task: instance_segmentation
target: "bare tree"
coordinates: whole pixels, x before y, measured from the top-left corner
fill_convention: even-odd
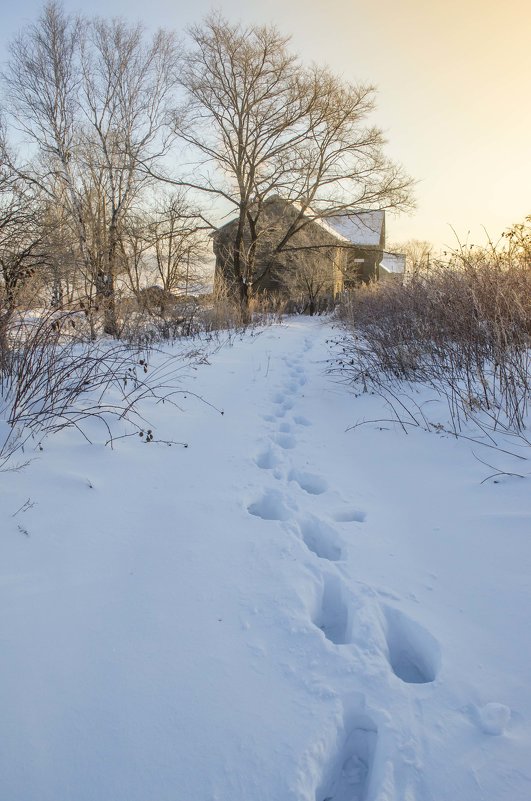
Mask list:
[[[144,296],[143,291],[156,282],[167,300],[179,295],[185,297],[198,291],[204,284],[203,269],[207,245],[198,211],[191,207],[183,191],[159,197],[155,203],[148,207],[143,206],[129,216],[121,236],[120,245],[124,275],[127,286],[140,301]]]
[[[313,315],[319,311],[329,307],[334,297],[334,253],[327,250],[319,251],[319,255],[315,250],[307,253],[306,258],[302,261],[297,260],[291,264],[289,258],[286,265],[284,282],[291,302],[296,304],[296,310],[300,313],[306,313]]]
[[[382,131],[366,123],[374,102],[374,87],[347,85],[323,68],[304,69],[288,48],[288,40],[272,27],[234,25],[215,14],[191,30],[193,46],[185,56],[180,80],[187,93],[186,108],[177,119],[176,128],[181,140],[197,154],[198,162],[193,176],[182,182],[211,196],[223,199],[236,213],[238,221],[231,244],[230,263],[243,308],[269,266],[263,263],[261,274],[256,272],[256,253],[261,234],[262,215],[266,201],[277,194],[297,204],[297,211],[271,245],[273,254],[286,251],[293,236],[312,221],[351,212],[357,208],[402,208],[410,202],[411,180],[384,156]]]
[[[120,241],[121,267],[120,271],[127,287],[139,301],[141,291],[146,285],[145,280],[149,280],[153,271],[150,265],[150,253],[152,246],[148,231],[150,220],[146,220],[147,212],[134,212],[129,214],[121,233]]]
[[[46,246],[46,228],[42,205],[38,196],[30,187],[25,186],[11,166],[15,158],[9,152],[4,126],[0,122],[0,360],[7,351],[6,341],[7,331],[21,291],[35,271],[47,264],[49,256]]]
[[[130,26],[120,20],[84,20],[68,16],[56,2],[46,4],[39,21],[11,43],[9,64],[4,76],[12,118],[35,148],[35,158],[24,172],[24,177],[65,205],[76,229],[79,250],[86,274],[94,282],[96,301],[104,308],[104,332],[117,335],[114,289],[121,232],[128,212],[151,181],[145,168],[151,169],[166,153],[168,145],[168,108],[176,76],[176,49],[173,35],[160,31],[147,42],[141,25]]]
[[[149,226],[149,235],[153,245],[157,276],[165,291],[188,296],[204,283],[201,273],[205,255],[205,239],[197,211],[192,208],[181,192],[162,199],[157,205]]]
[[[83,103],[88,122],[83,131],[82,139],[91,169],[97,179],[104,233],[98,252],[100,259],[95,275],[97,296],[103,299],[108,316],[107,333],[116,333],[114,310],[114,286],[121,230],[127,213],[149,180],[140,165],[149,166],[161,157],[166,148],[163,136],[167,120],[166,103],[174,84],[176,60],[173,35],[159,31],[147,45],[143,40],[143,31],[140,25],[130,27],[122,21],[94,20],[88,27],[88,35],[83,41],[81,54],[82,69]]]
[[[406,254],[406,271],[410,274],[430,268],[430,264],[434,261],[434,253],[433,246],[430,242],[423,240],[412,239],[402,243],[394,243],[389,245],[389,250],[393,252]]]

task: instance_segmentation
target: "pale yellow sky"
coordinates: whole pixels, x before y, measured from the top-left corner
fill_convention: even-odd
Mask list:
[[[391,239],[426,238],[440,245],[456,243],[450,224],[462,239],[484,240],[483,225],[494,238],[508,225],[531,213],[531,104],[529,100],[531,76],[531,2],[509,0],[505,3],[474,0],[435,2],[416,0],[380,0],[372,3],[343,0],[332,0],[325,5],[310,3],[307,18],[302,13],[305,3],[292,3],[286,26],[296,30],[293,43],[307,54],[316,53],[348,79],[372,81],[379,87],[377,120],[387,132],[390,153],[417,179],[418,211],[412,216],[389,220],[388,229]],[[270,16],[281,1],[270,0]],[[295,8],[303,17],[297,26]]]
[[[305,60],[325,63],[348,80],[376,83],[378,90],[378,108],[375,121],[387,131],[390,155],[401,162],[418,182],[416,191],[418,207],[414,216],[388,220],[388,239],[401,240],[412,237],[431,240],[437,246],[456,244],[451,225],[462,239],[477,242],[484,239],[483,225],[495,239],[508,226],[531,213],[531,104],[529,99],[531,76],[531,0],[507,0],[503,3],[492,0],[372,0],[322,0],[318,2],[299,0],[246,0],[227,0],[213,4],[208,0],[150,0],[149,6],[142,0],[91,0],[90,5],[82,0],[64,0],[66,9],[141,19],[151,26],[181,28],[200,19],[215,5],[230,19],[252,22],[274,22],[282,31],[293,34],[293,47]],[[35,0],[20,0],[4,13],[0,45],[27,21],[35,18],[41,3]]]

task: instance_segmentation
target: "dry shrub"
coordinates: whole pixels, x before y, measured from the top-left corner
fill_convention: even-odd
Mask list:
[[[121,325],[120,333],[122,340],[141,347],[150,347],[157,343],[164,342],[174,342],[183,337],[193,337],[202,332],[201,303],[196,297],[184,297],[176,300],[173,304],[166,308],[155,307],[151,308],[136,303],[131,305],[127,314],[120,313]]]
[[[190,353],[180,361],[169,358],[154,368],[149,367],[146,352],[112,340],[86,341],[77,334],[77,322],[85,316],[78,312],[49,312],[19,315],[13,319],[4,338],[5,351],[0,373],[0,469],[13,466],[13,457],[31,437],[39,442],[48,435],[68,427],[74,427],[85,435],[86,425],[95,419],[102,423],[110,443],[113,439],[112,420],[127,419],[131,433],[143,433],[145,422],[138,412],[139,403],[146,398],[170,400],[178,391],[182,363],[191,358]]]
[[[249,303],[249,307],[251,315],[253,321],[260,324],[268,324],[274,322],[281,322],[286,312],[288,304],[288,299],[280,293],[267,293],[263,292],[252,297]]]
[[[136,345],[151,346],[159,342],[173,342],[183,337],[195,337],[230,330],[239,331],[245,328],[251,323],[251,319],[245,320],[240,308],[224,285],[218,284],[215,292],[210,295],[171,297],[171,304],[166,296],[161,303],[162,292],[152,292],[157,287],[152,287],[141,295],[140,302],[130,298],[119,308],[119,316],[123,321],[121,329],[121,338]]]
[[[237,332],[258,326],[269,325],[275,322],[281,322],[286,308],[286,301],[281,295],[273,293],[269,294],[263,293],[257,294],[250,298],[248,308],[244,310],[235,297],[231,287],[218,278],[212,295],[203,297],[203,307],[201,316],[204,331],[211,334],[220,331],[233,330]]]
[[[531,260],[509,250],[463,248],[447,262],[434,265],[429,271],[418,272],[401,281],[382,282],[361,288],[349,296],[342,308],[342,315],[355,337],[346,347],[341,369],[347,370],[350,378],[374,389],[390,391],[402,382],[420,382],[435,388],[448,399],[455,431],[459,431],[464,420],[481,418],[488,429],[523,433],[531,392]]]
[[[239,329],[246,326],[247,321],[242,313],[240,305],[235,298],[229,286],[218,277],[212,294],[203,298],[202,318],[205,332],[209,333],[232,329]]]

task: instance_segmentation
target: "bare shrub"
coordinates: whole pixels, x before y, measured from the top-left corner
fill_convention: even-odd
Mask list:
[[[202,319],[201,304],[198,299],[191,297],[173,298],[173,303],[162,307],[152,305],[133,303],[128,314],[123,314],[123,324],[121,330],[121,336],[124,341],[139,347],[149,347],[162,342],[174,342],[183,337],[194,337],[201,333],[204,327]]]
[[[345,345],[340,367],[355,382],[384,393],[389,400],[403,389],[403,382],[420,382],[433,388],[448,400],[454,432],[459,433],[464,422],[471,419],[480,423],[484,431],[502,431],[523,435],[531,396],[531,262],[511,248],[491,249],[462,248],[447,262],[433,265],[429,271],[417,271],[407,281],[384,282],[361,288],[346,299],[341,312],[354,336]],[[395,402],[394,408],[403,414],[401,404]],[[417,423],[420,417],[408,412]]]
[[[86,342],[78,336],[76,328],[79,312],[48,312],[41,315],[19,315],[0,339],[2,358],[0,369],[0,469],[13,466],[12,458],[32,438],[38,443],[51,434],[68,427],[76,427],[87,439],[86,426],[93,418],[101,422],[111,443],[113,439],[111,424],[113,420],[128,420],[133,433],[142,433],[146,425],[139,411],[139,403],[146,398],[170,400],[179,390],[179,372],[183,365],[169,366],[168,359],[155,369],[151,368],[145,351],[112,341]]]

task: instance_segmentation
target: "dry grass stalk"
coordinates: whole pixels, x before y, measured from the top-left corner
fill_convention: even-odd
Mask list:
[[[354,336],[346,346],[341,367],[352,380],[379,391],[394,391],[404,382],[419,382],[434,388],[448,400],[454,430],[459,433],[464,422],[473,418],[492,431],[501,430],[523,435],[531,396],[531,260],[509,250],[478,250],[466,248],[454,254],[450,261],[436,264],[428,271],[417,272],[404,281],[373,284],[350,295],[343,306],[342,315]]]

